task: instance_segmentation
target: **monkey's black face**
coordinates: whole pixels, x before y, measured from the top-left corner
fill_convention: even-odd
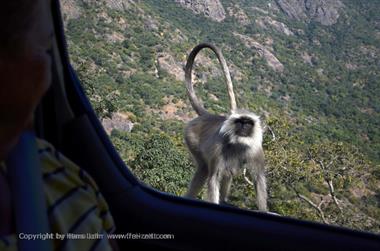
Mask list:
[[[255,123],[251,118],[247,117],[240,117],[234,121],[235,130],[235,134],[238,136],[243,137],[248,137],[252,136],[252,134]]]

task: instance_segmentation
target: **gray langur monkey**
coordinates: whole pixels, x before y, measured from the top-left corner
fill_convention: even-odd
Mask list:
[[[192,156],[197,169],[192,179],[185,197],[195,198],[207,181],[207,200],[214,203],[226,202],[229,192],[233,176],[242,172],[245,167],[249,170],[256,184],[256,199],[259,210],[263,211],[267,211],[267,193],[265,171],[265,161],[262,146],[263,131],[259,116],[246,110],[237,109],[236,102],[229,70],[226,62],[220,50],[212,44],[202,43],[195,47],[189,55],[185,69],[185,74],[186,88],[192,106],[199,116],[190,121],[185,128],[185,142]],[[224,75],[226,79],[227,88],[230,101],[231,111],[229,115],[225,116],[210,114],[203,106],[201,102],[197,97],[194,91],[192,83],[192,69],[196,55],[204,48],[209,48],[215,53],[222,67]]]

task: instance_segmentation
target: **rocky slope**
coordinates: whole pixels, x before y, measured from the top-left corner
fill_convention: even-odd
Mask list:
[[[344,6],[340,0],[275,0],[279,8],[288,16],[293,19],[300,21],[306,21],[308,22],[312,20],[320,23],[323,25],[329,26],[336,23]],[[202,14],[216,21],[223,21],[226,17],[226,12],[222,4],[219,0],[176,0],[174,1],[185,7],[190,9],[198,14]],[[248,19],[245,13],[235,5],[235,7],[228,7],[229,16],[233,16],[238,19],[240,23],[247,24]],[[272,5],[271,1],[268,1],[268,6]]]
[[[297,20],[301,20],[308,21],[313,20],[327,26],[335,24],[340,16],[340,12],[344,5],[340,0],[275,0],[281,9],[283,11],[290,17]]]
[[[185,7],[190,9],[194,12],[198,14],[202,14],[214,20],[219,22],[224,20],[226,16],[226,14],[225,10],[223,6],[219,0],[176,0],[174,1]]]
[[[249,37],[244,35],[238,34],[236,32],[235,36],[242,40],[246,47],[247,47],[254,50],[256,52],[263,58],[264,58],[267,63],[268,66],[273,70],[279,72],[283,72],[284,68],[283,64],[275,57],[269,48],[259,43],[252,38]]]

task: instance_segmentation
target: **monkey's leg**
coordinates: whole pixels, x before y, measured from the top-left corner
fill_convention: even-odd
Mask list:
[[[219,189],[220,182],[217,176],[218,175],[215,175],[211,176],[208,182],[208,189],[207,200],[210,202],[214,203],[219,204],[219,198],[220,194]]]
[[[191,181],[187,192],[184,197],[192,198],[196,198],[196,197],[199,193],[203,187],[207,179],[208,175],[208,168],[206,163],[202,157],[200,152],[197,151],[191,148],[189,148],[193,161],[196,165],[197,169]]]
[[[198,163],[198,167],[194,175],[190,184],[187,192],[185,195],[185,197],[191,198],[195,198],[199,193],[204,185],[207,179],[208,173],[207,166],[204,164],[199,165]]]
[[[259,170],[253,175],[256,182],[256,195],[257,205],[260,211],[267,211],[267,190],[266,181],[265,172],[264,168],[260,168],[260,170]]]
[[[232,176],[230,175],[224,175],[221,182],[220,195],[220,201],[223,202],[227,202],[230,189],[230,188],[232,181]]]
[[[216,163],[214,162],[215,160],[209,164],[209,172],[207,200],[210,202],[214,203],[219,204],[220,194],[220,179],[221,171],[224,170],[223,162],[216,160]]]

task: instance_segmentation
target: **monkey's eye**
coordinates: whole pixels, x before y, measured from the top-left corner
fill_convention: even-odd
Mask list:
[[[252,126],[256,123],[252,120],[247,120],[245,123],[250,125]]]
[[[249,125],[253,126],[254,125],[254,121],[250,119],[242,119],[241,122],[242,124]]]
[[[254,123],[255,122],[250,119],[244,118],[240,118],[234,121],[236,125],[237,124],[248,124],[253,125]]]

